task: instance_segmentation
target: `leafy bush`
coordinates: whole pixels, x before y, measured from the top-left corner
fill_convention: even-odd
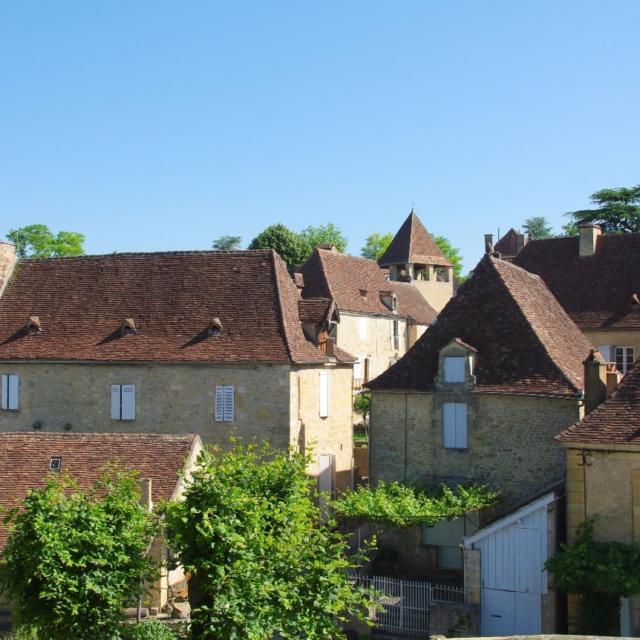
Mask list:
[[[342,636],[339,626],[347,615],[360,617],[363,605],[367,604],[364,592],[350,585],[347,569],[357,562],[346,557],[346,536],[320,523],[320,511],[313,500],[314,480],[307,476],[306,470],[310,460],[302,455],[260,447],[237,447],[221,454],[206,449],[198,459],[199,465],[184,495],[184,501],[167,506],[167,529],[171,544],[185,570],[190,572],[191,635],[199,640],[268,640],[278,634],[283,638],[304,638],[308,640],[324,640]]]
[[[178,640],[178,635],[167,626],[155,620],[145,620],[136,624],[126,624],[122,626],[121,636],[121,640]]]
[[[48,640],[68,640],[84,638],[112,640],[126,604],[137,600],[141,593],[143,580],[152,578],[152,565],[146,556],[146,550],[155,532],[153,520],[140,503],[140,491],[135,474],[110,467],[89,491],[81,491],[71,479],[51,473],[44,488],[31,490],[23,502],[23,509],[13,509],[4,521],[10,526],[10,535],[0,563],[0,589],[14,604],[14,615],[20,622],[35,628],[39,637]]]

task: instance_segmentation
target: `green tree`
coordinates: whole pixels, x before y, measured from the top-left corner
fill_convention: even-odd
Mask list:
[[[12,509],[4,520],[11,530],[0,564],[0,591],[12,601],[18,621],[36,630],[38,637],[54,640],[68,640],[72,638],[90,638],[94,640],[112,640],[126,604],[137,600],[141,593],[143,581],[152,577],[152,565],[145,553],[155,531],[154,521],[141,504],[139,486],[135,474],[110,466],[91,489],[82,492],[70,478],[51,473],[43,488],[30,490],[21,508]]]
[[[310,225],[300,233],[301,240],[305,246],[305,260],[309,257],[318,245],[335,245],[336,249],[341,253],[345,252],[348,242],[342,231],[337,226],[332,223],[315,227]]]
[[[241,241],[241,236],[236,236],[225,235],[219,237],[213,241],[212,246],[213,249],[223,251],[232,251],[240,249]]]
[[[600,225],[605,233],[611,233],[640,232],[640,184],[634,187],[626,188],[610,188],[600,190],[591,195],[591,201],[598,208],[569,212],[565,215],[569,216],[573,224],[587,223]],[[565,231],[572,231],[570,224],[565,226]]]
[[[393,239],[393,234],[389,233],[386,234],[372,233],[366,239],[365,245],[361,249],[361,256],[377,261],[385,252]]]
[[[443,236],[435,236],[434,240],[445,256],[453,266],[453,273],[456,278],[461,281],[465,279],[462,275],[462,257],[459,249],[453,247],[449,240]]]
[[[191,572],[190,588],[192,637],[202,640],[268,640],[278,634],[283,638],[317,640],[340,637],[339,622],[347,615],[357,615],[365,601],[363,592],[352,588],[346,570],[355,562],[346,558],[346,536],[320,523],[320,513],[313,499],[312,486],[316,483],[305,474],[309,459],[302,455],[270,450],[267,446],[237,447],[224,453],[206,449],[199,457],[199,465],[186,489],[183,502],[169,505],[166,520],[171,544],[185,570]]]
[[[370,413],[371,405],[371,395],[366,393],[360,393],[355,396],[353,404],[354,411],[362,417],[364,425],[368,425],[368,418]]]
[[[307,257],[306,252],[307,249],[300,235],[294,232],[282,224],[275,224],[266,228],[253,239],[248,248],[251,249],[273,249],[280,255],[287,264],[290,269],[296,268],[302,264]]]
[[[16,245],[18,256],[24,258],[45,258],[83,255],[85,236],[79,232],[61,231],[55,236],[45,224],[33,224],[10,231],[6,237]]]
[[[552,229],[544,216],[536,216],[526,219],[523,225],[524,230],[532,240],[536,240],[545,239],[553,237]]]

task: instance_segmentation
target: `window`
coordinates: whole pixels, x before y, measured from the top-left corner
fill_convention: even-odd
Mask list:
[[[363,365],[362,360],[358,358],[354,364],[354,371],[353,369],[354,380],[356,380],[361,381],[363,376]]]
[[[461,383],[465,382],[465,356],[457,357],[446,356],[443,358],[444,362],[444,382],[448,384],[451,383]]]
[[[615,346],[615,359],[616,365],[618,369],[621,373],[626,374],[630,369],[633,365],[634,359],[634,347],[621,347]]]
[[[467,449],[467,407],[466,403],[443,403],[443,444],[445,448],[460,449]]]
[[[477,511],[473,514],[439,522],[433,527],[422,526],[422,544],[437,547],[437,555],[438,567],[444,569],[459,570],[463,569],[463,555],[461,547],[463,537],[473,534],[477,529]]]
[[[4,410],[19,410],[19,376],[15,374],[2,374],[2,387],[1,391],[2,397],[1,408]]]
[[[235,418],[235,408],[234,385],[216,385],[215,402],[215,421],[220,422],[234,422]]]
[[[319,374],[319,415],[321,418],[325,418],[329,416],[329,371],[321,371]]]
[[[117,385],[111,385],[111,419],[125,421],[135,420],[136,404],[136,398],[135,385]]]
[[[358,317],[358,331],[360,340],[367,340],[368,336],[368,318],[364,317]]]
[[[61,469],[61,458],[59,457],[52,457],[50,460],[49,466],[49,470],[59,472]]]
[[[441,267],[437,267],[434,269],[435,273],[437,282],[449,282],[449,268]]]
[[[393,320],[391,328],[391,338],[392,348],[395,350],[399,350],[400,346],[399,325],[399,320]]]

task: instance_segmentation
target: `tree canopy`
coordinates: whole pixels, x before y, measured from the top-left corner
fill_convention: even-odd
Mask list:
[[[191,573],[190,588],[192,636],[201,640],[269,640],[274,637],[324,640],[340,636],[339,623],[347,615],[360,616],[360,608],[365,602],[364,593],[350,584],[347,569],[357,564],[357,559],[348,559],[346,536],[320,521],[320,512],[314,501],[313,488],[315,481],[305,473],[310,459],[300,454],[272,450],[265,445],[259,448],[255,446],[237,446],[227,452],[203,451],[192,479],[185,490],[184,501],[169,505],[166,519],[170,543],[185,570]]]
[[[10,231],[6,236],[9,240],[15,244],[18,256],[22,258],[45,258],[83,255],[85,237],[82,233],[67,231],[59,231],[57,235],[53,234],[47,225],[40,224],[33,224]]]
[[[385,252],[394,237],[392,233],[383,234],[377,233],[371,233],[366,239],[365,244],[361,249],[361,256],[377,261]]]
[[[435,236],[434,240],[445,256],[453,266],[453,275],[461,281],[465,279],[462,275],[462,257],[459,249],[455,248],[447,238],[443,236]]]
[[[236,236],[225,235],[219,237],[213,241],[212,246],[213,249],[222,251],[225,250],[229,251],[236,250],[240,250],[241,240],[241,236]]]
[[[608,188],[600,190],[592,194],[590,199],[597,208],[573,211],[565,214],[571,218],[571,223],[565,226],[565,232],[569,233],[574,230],[577,232],[577,225],[581,223],[599,224],[605,233],[611,233],[640,232],[640,185],[628,188]]]
[[[305,228],[300,234],[302,241],[305,246],[305,260],[310,256],[318,245],[334,245],[339,252],[344,253],[346,250],[348,242],[342,231],[338,227],[332,223],[315,227],[311,225]]]
[[[153,577],[152,565],[145,552],[155,533],[154,521],[141,504],[139,486],[135,474],[112,467],[106,469],[101,479],[88,491],[81,491],[70,478],[51,473],[43,489],[32,489],[24,501],[23,508],[10,511],[5,521],[11,530],[0,564],[0,591],[13,600],[16,619],[37,631],[39,637],[55,640],[68,640],[72,638],[91,638],[95,640],[112,640],[125,606],[139,597],[142,591],[142,581]]]
[[[553,237],[552,228],[548,223],[545,217],[541,216],[536,216],[526,219],[523,225],[523,228],[526,234],[533,240],[545,239]]]

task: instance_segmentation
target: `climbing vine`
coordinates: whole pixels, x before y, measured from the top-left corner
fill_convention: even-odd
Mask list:
[[[640,545],[615,542],[597,542],[593,539],[595,518],[589,518],[577,528],[575,543],[561,545],[561,551],[547,561],[546,568],[553,573],[556,586],[565,592],[580,594],[579,631],[585,633],[618,634],[620,598],[640,593]]]
[[[460,516],[466,513],[493,505],[497,498],[497,493],[489,490],[486,486],[477,485],[469,487],[458,486],[453,489],[443,485],[437,493],[429,493],[397,482],[387,483],[381,481],[374,487],[361,486],[354,491],[349,491],[340,499],[333,503],[334,512],[340,516],[362,519],[385,526],[396,527],[406,527],[420,525],[433,526],[440,521]]]

